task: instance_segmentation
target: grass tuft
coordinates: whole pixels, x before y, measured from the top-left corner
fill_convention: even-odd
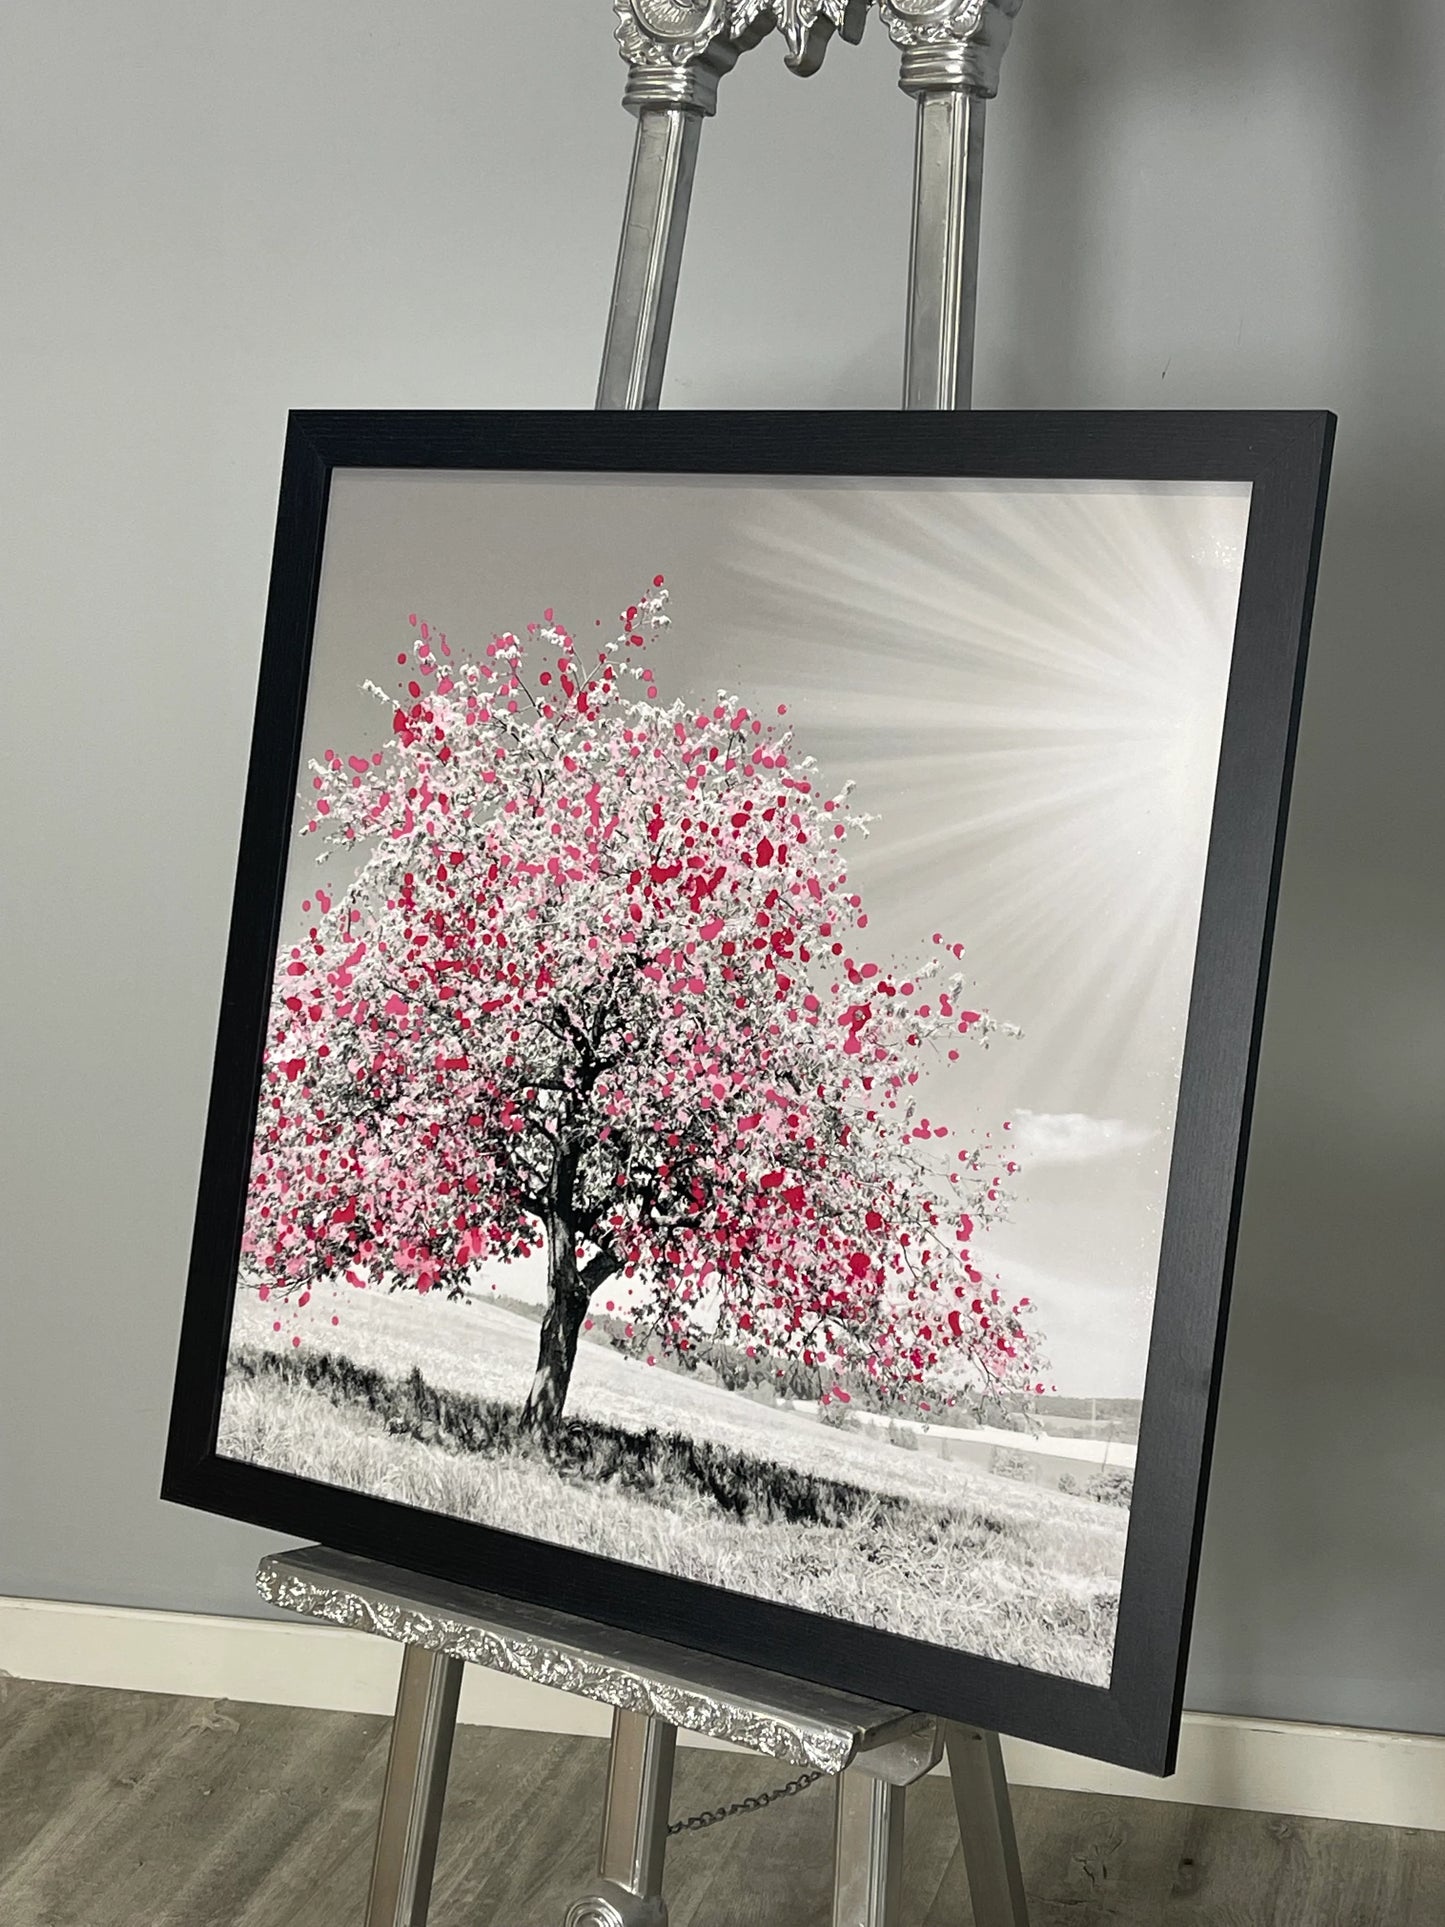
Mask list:
[[[416,1365],[400,1380],[332,1353],[286,1354],[250,1347],[232,1353],[228,1377],[239,1384],[259,1378],[306,1385],[338,1407],[363,1410],[389,1433],[468,1452],[511,1455],[544,1463],[562,1478],[591,1486],[608,1482],[651,1503],[674,1506],[679,1494],[703,1498],[725,1516],[749,1522],[841,1526],[882,1513],[912,1511],[906,1500],[744,1454],[723,1444],[656,1429],[639,1433],[595,1419],[569,1419],[554,1440],[544,1443],[522,1426],[519,1408],[502,1400],[435,1389]]]

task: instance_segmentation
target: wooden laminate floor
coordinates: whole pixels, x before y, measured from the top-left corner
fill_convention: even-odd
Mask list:
[[[360,1927],[389,1723],[384,1719],[0,1679],[0,1927]],[[1014,1806],[1034,1927],[1445,1927],[1445,1835],[1020,1789]],[[431,1918],[432,1927],[555,1927],[592,1868],[605,1762],[604,1743],[476,1727],[458,1731]],[[832,1797],[826,1781],[779,1805],[670,1842],[666,1885],[673,1927],[827,1927]],[[971,1922],[947,1784],[935,1777],[909,1791],[904,1927],[965,1927]],[[776,1766],[753,1758],[685,1748],[678,1753],[674,1813],[692,1813],[778,1782]]]

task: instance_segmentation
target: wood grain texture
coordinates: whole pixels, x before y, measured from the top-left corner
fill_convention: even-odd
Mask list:
[[[0,1679],[0,1921],[7,1927],[361,1927],[387,1737],[386,1719]],[[1015,1793],[1016,1820],[1034,1927],[1434,1927],[1445,1918],[1445,1835],[1027,1789]],[[602,1741],[463,1726],[457,1735],[432,1908],[432,1927],[555,1927],[593,1868],[607,1749]],[[784,1804],[670,1842],[666,1885],[673,1927],[825,1927],[831,1879],[832,1799],[823,1782]],[[910,1790],[903,1927],[970,1927],[971,1919],[948,1786],[936,1778]],[[673,1812],[682,1816],[776,1784],[787,1772],[754,1757],[687,1749],[678,1756]]]

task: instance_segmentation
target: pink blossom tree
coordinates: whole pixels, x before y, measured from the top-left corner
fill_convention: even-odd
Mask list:
[[[951,1402],[965,1374],[992,1389],[1039,1389],[1026,1309],[984,1285],[969,1244],[998,1203],[998,1176],[920,1110],[921,1067],[992,1026],[966,1003],[957,945],[934,933],[930,952],[907,974],[864,957],[868,916],[847,875],[845,848],[867,823],[795,753],[791,729],[721,692],[709,703],[661,702],[645,649],[668,621],[661,577],[591,660],[552,618],[464,663],[417,619],[401,700],[365,685],[393,710],[387,748],[362,755],[329,751],[311,766],[311,811],[301,833],[346,850],[355,880],[333,894],[316,889],[308,937],[279,956],[244,1243],[269,1292],[306,1294],[322,1276],[460,1293],[473,1268],[546,1251],[547,1295],[525,1424],[546,1437],[557,1430],[588,1306],[619,1275],[654,1348],[680,1353],[719,1337],[760,1361],[802,1359],[831,1398],[861,1376],[903,1403]]]

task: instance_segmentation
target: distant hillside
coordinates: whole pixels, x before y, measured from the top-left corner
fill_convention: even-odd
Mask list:
[[[539,1326],[543,1315],[543,1307],[540,1303],[518,1299],[497,1291],[473,1293],[477,1302],[500,1306],[513,1314]]]
[[[1069,1397],[1051,1393],[1037,1399],[1035,1409],[1042,1413],[1054,1414],[1063,1418],[1076,1418],[1100,1422],[1115,1421],[1138,1422],[1142,1401],[1137,1398],[1107,1398]]]
[[[795,1360],[784,1360],[780,1376],[776,1361],[750,1360],[742,1349],[718,1339],[703,1340],[685,1357],[650,1352],[641,1320],[634,1321],[630,1336],[627,1318],[596,1311],[583,1340],[634,1355],[654,1356],[657,1368],[703,1379],[768,1401],[772,1396],[815,1401],[823,1389],[818,1371]],[[1011,1425],[1053,1436],[1131,1441],[1138,1439],[1140,1399],[1069,1397],[1053,1394],[1032,1398],[975,1396],[950,1407],[934,1407],[927,1416],[930,1424],[968,1428],[981,1423]],[[887,1413],[896,1409],[871,1380],[846,1376],[840,1382],[857,1408]],[[495,1291],[478,1296],[540,1326],[543,1306]]]

